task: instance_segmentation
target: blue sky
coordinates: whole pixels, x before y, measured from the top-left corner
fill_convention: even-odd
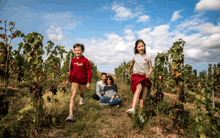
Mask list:
[[[123,0],[118,1],[110,0],[65,0],[61,1],[53,0],[1,0],[0,9],[0,20],[5,20],[12,21],[16,23],[15,29],[22,31],[26,34],[34,31],[44,35],[44,46],[46,46],[48,40],[52,40],[57,45],[61,45],[65,46],[66,50],[71,50],[75,43],[83,43],[85,46],[85,57],[92,60],[97,66],[99,71],[103,72],[114,73],[114,68],[119,66],[124,61],[130,61],[133,54],[134,45],[136,40],[142,38],[146,44],[147,54],[154,58],[158,52],[167,52],[174,42],[181,38],[186,42],[184,51],[185,57],[185,64],[190,64],[199,71],[208,69],[208,63],[216,63],[220,61],[220,0],[186,0],[182,1],[166,0],[148,0],[144,1],[136,0],[131,0],[127,1]],[[17,44],[23,40],[20,39],[13,39],[13,50],[18,48]],[[44,59],[48,58],[45,54]]]

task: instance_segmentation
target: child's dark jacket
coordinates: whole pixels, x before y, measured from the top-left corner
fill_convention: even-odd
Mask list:
[[[78,60],[76,56],[74,59],[72,59],[70,67],[70,73],[68,81],[70,81],[84,84],[88,82],[91,82],[92,74],[92,69],[90,64],[87,58],[86,58],[82,55]]]

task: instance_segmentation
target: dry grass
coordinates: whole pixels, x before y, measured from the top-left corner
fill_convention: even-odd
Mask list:
[[[189,105],[185,104],[185,110],[191,118],[188,120],[188,127],[184,129],[186,135],[180,135],[177,130],[174,129],[171,118],[165,109],[161,110],[157,115],[150,118],[147,112],[155,111],[156,110],[155,106],[150,107],[143,109],[147,115],[145,117],[146,120],[142,128],[134,127],[132,126],[133,120],[128,117],[126,113],[127,109],[131,108],[132,101],[133,97],[130,87],[124,84],[119,80],[115,80],[115,82],[118,86],[118,94],[122,98],[123,104],[119,108],[115,107],[104,106],[100,106],[98,102],[91,97],[95,92],[95,84],[91,84],[91,87],[85,93],[85,100],[84,105],[79,105],[80,96],[77,94],[75,102],[74,113],[75,122],[66,122],[65,120],[69,113],[69,103],[71,95],[71,92],[61,93],[60,89],[62,84],[61,79],[60,82],[57,82],[58,86],[58,90],[57,95],[53,97],[51,102],[47,102],[47,96],[52,97],[52,94],[49,90],[49,85],[44,87],[46,88],[43,97],[44,101],[45,117],[50,117],[53,121],[47,126],[43,127],[41,132],[39,133],[39,137],[46,138],[44,137],[52,138],[65,137],[69,138],[76,137],[97,137],[122,138],[126,137],[149,138],[174,138],[191,137],[195,137],[195,122],[192,120],[190,120],[197,112]],[[17,96],[18,97],[11,98],[11,103],[15,102],[9,106],[11,106],[10,111],[10,115],[14,114],[13,118],[16,119],[17,111],[27,106],[30,99],[30,95],[21,97]],[[169,109],[171,99],[169,95],[165,95],[164,99],[167,100],[167,106]],[[27,87],[19,88],[15,87],[10,89],[23,90],[28,91]],[[58,99],[58,103],[54,101],[55,98]],[[9,115],[7,120],[11,119]],[[16,107],[17,102],[20,104]],[[156,93],[152,90],[152,94]],[[9,123],[13,123],[13,121]]]
[[[118,86],[118,93],[122,98],[123,104],[120,108],[114,107],[104,106],[100,106],[97,101],[91,98],[92,93],[91,90],[86,91],[86,97],[85,102],[82,106],[78,104],[80,98],[78,93],[76,99],[74,111],[75,123],[68,122],[65,124],[65,128],[59,129],[55,128],[47,129],[42,133],[42,137],[64,137],[62,136],[69,137],[126,137],[141,137],[139,138],[146,137],[178,137],[178,133],[172,130],[171,121],[169,125],[164,123],[163,120],[170,121],[169,119],[162,119],[163,118],[167,118],[166,114],[161,116],[161,126],[158,128],[158,121],[157,117],[153,117],[146,122],[143,129],[133,128],[132,125],[132,121],[127,115],[125,111],[131,107],[133,95],[131,91],[129,86],[121,83],[121,82],[117,80],[115,81]],[[71,95],[70,91],[67,95],[58,92],[57,98],[59,99],[59,103],[63,103],[58,105],[57,108],[58,112],[62,111],[59,109],[66,108],[62,105],[64,105],[68,108],[69,103],[69,99]],[[51,104],[47,104],[45,108],[52,109],[55,105]],[[62,116],[63,122],[69,113],[67,111],[66,116]],[[45,94],[44,97],[45,97],[51,94]],[[48,112],[52,112],[49,109]],[[48,134],[44,134],[47,132],[48,130]],[[165,128],[165,124],[167,128],[169,129]]]

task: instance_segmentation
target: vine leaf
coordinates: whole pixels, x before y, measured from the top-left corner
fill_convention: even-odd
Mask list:
[[[9,25],[14,25],[14,22],[9,22]]]
[[[23,43],[21,42],[17,45],[19,45],[18,51],[20,52],[21,48],[23,47]]]
[[[31,58],[32,59],[31,55],[29,58],[28,56],[27,62],[30,62]]]

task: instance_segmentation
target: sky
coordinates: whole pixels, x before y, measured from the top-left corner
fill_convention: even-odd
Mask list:
[[[198,71],[207,70],[209,63],[214,64],[220,62],[220,0],[143,0],[115,0],[65,0],[61,1],[55,0],[0,0],[0,21],[12,21],[16,24],[15,29],[27,34],[33,32],[38,32],[44,36],[44,48],[47,44],[47,41],[51,40],[57,45],[65,46],[66,51],[73,50],[73,45],[77,43],[81,43],[85,45],[85,49],[84,56],[95,63],[100,72],[114,73],[114,69],[120,65],[123,61],[131,61],[134,51],[135,41],[142,38],[146,45],[146,53],[154,59],[158,53],[167,52],[176,40],[180,38],[186,42],[184,47],[185,63],[192,65],[193,69],[197,69]],[[17,38],[12,41],[13,49],[18,49],[18,43],[24,40]],[[42,58],[47,59],[46,53]],[[1,28],[4,24],[0,24]],[[0,33],[4,33],[1,29]]]

